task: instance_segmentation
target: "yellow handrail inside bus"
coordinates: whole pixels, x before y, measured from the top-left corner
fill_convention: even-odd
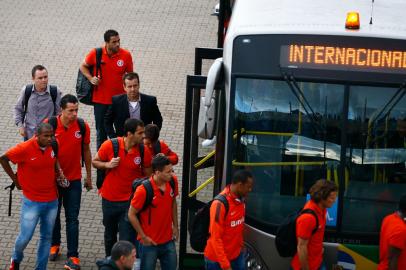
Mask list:
[[[335,183],[337,186],[338,188],[339,184],[338,175],[338,171],[336,166],[334,166],[334,179]]]
[[[261,131],[249,130],[245,130],[243,127],[241,130],[241,134],[256,135],[261,135],[278,136],[285,136],[290,137],[294,135],[296,133],[288,132],[277,132]],[[237,130],[234,130],[234,133],[233,138],[236,138],[237,134]]]
[[[208,179],[193,191],[187,195],[190,197],[193,197],[194,196],[203,189],[209,184],[214,181],[214,176]]]
[[[212,151],[208,154],[205,157],[195,164],[194,165],[195,168],[198,168],[199,167],[212,157],[214,156],[216,151],[214,150]]]
[[[245,131],[244,134],[253,135],[262,135],[279,136],[285,136],[290,137],[294,135],[294,133],[280,132],[273,132],[257,131]]]
[[[295,162],[296,161],[290,162],[239,162],[235,160],[233,160],[232,165],[235,166],[243,166],[252,167],[271,166],[308,166],[321,165],[325,165],[325,162],[323,161],[313,161],[305,162],[307,161]]]

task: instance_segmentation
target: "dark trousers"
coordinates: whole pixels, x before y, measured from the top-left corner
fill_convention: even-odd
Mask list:
[[[58,210],[53,231],[52,240],[52,245],[60,245],[61,241],[61,226],[60,215],[62,204],[65,210],[66,227],[67,249],[67,257],[78,257],[78,249],[79,227],[79,222],[78,218],[80,209],[81,197],[82,189],[80,179],[75,181],[71,181],[69,187],[66,188],[58,187],[59,196],[58,201]]]
[[[94,103],[94,112],[96,129],[97,143],[97,150],[98,150],[103,142],[107,140],[107,134],[105,130],[104,123],[104,118],[106,113],[109,106],[110,105],[96,103],[95,105]]]
[[[135,245],[136,237],[136,233],[135,231],[126,217],[128,213],[129,201],[121,202],[114,202],[103,199],[102,200],[103,224],[105,228],[104,236],[105,248],[106,257],[111,255],[111,251],[112,247],[117,241],[117,234],[119,234],[119,240],[127,240]]]

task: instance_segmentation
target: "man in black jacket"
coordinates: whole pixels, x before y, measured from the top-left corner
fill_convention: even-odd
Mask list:
[[[105,116],[104,123],[106,132],[109,138],[119,137],[124,135],[124,123],[127,118],[136,118],[143,121],[145,125],[152,123],[157,125],[161,130],[162,124],[162,117],[157,104],[157,100],[155,96],[146,95],[139,92],[140,85],[138,73],[130,72],[123,75],[123,84],[126,94],[117,95],[112,97],[112,103],[109,107]]]
[[[136,252],[135,248],[131,242],[125,241],[118,241],[113,245],[111,252],[111,257],[97,261],[96,263],[100,270],[132,270],[134,263],[136,259]]]

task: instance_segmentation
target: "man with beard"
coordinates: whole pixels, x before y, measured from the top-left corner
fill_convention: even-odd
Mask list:
[[[132,57],[129,51],[122,48],[120,48],[120,38],[118,32],[114,30],[107,30],[104,35],[105,46],[102,48],[101,65],[100,73],[96,77],[96,68],[93,69],[93,75],[88,68],[94,67],[96,64],[96,49],[92,49],[85,58],[84,62],[81,64],[80,69],[83,74],[92,84],[94,86],[93,91],[92,100],[94,104],[94,112],[97,136],[97,149],[99,149],[101,145],[107,138],[107,137],[104,127],[104,117],[108,107],[112,102],[112,98],[114,95],[125,94],[122,83],[122,76],[126,73],[133,71],[133,66]]]

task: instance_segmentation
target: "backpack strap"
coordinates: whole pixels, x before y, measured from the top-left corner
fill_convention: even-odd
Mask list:
[[[57,142],[56,139],[52,139],[51,143],[51,147],[54,153],[55,157],[58,157],[58,153],[59,147]]]
[[[215,200],[219,201],[224,205],[225,209],[224,219],[225,219],[228,213],[229,209],[229,204],[227,199],[225,195],[222,194],[218,194],[213,200],[213,201]],[[218,217],[216,214],[216,221],[218,221]]]
[[[144,167],[144,155],[145,149],[144,149],[145,147],[143,143],[140,143],[139,145],[139,149],[141,161],[140,166],[141,164],[141,169],[145,168]]]
[[[113,155],[115,158],[118,157],[119,151],[119,145],[118,138],[112,138],[111,141],[113,148]]]
[[[57,91],[57,87],[53,85],[50,85],[50,93],[51,97],[54,107],[54,111],[53,115],[57,115],[56,108]]]
[[[306,208],[301,211],[300,215],[305,214],[310,214],[314,216],[316,220],[316,227],[313,229],[312,234],[312,235],[315,234],[319,226],[319,223],[318,218],[314,210]]]
[[[28,102],[30,97],[32,93],[33,84],[29,84],[25,86],[24,97],[22,104],[23,108],[23,113],[22,122],[24,122],[28,106]]]
[[[146,191],[146,198],[144,202],[143,206],[140,211],[141,212],[143,211],[151,205],[154,196],[154,192],[152,186],[152,185],[149,179],[147,179],[143,181],[142,184],[144,187]]]
[[[100,78],[102,77],[101,66],[102,52],[102,48],[100,47],[95,49],[96,51],[96,69],[95,76],[99,76]]]
[[[80,130],[81,138],[81,153],[82,163],[82,167],[84,167],[84,142],[86,133],[86,129],[85,122],[83,119],[78,117],[77,120],[78,125]]]
[[[142,182],[142,184],[146,191],[146,198],[144,202],[143,206],[139,213],[147,209],[152,203],[153,197],[154,197],[154,193],[151,182],[149,179],[147,179]],[[149,225],[151,225],[151,209],[149,209],[148,222]]]
[[[154,155],[156,155],[160,153],[161,153],[161,144],[159,140],[157,140],[157,141],[153,143],[153,149]]]

